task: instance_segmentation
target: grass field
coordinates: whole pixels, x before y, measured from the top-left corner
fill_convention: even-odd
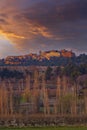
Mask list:
[[[87,127],[40,127],[42,128],[38,127],[39,128],[35,127],[31,127],[33,128],[0,128],[0,130],[87,130]]]

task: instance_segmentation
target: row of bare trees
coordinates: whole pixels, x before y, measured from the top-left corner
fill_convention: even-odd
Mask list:
[[[65,76],[61,77],[58,77],[54,80],[57,82],[53,85],[56,86],[55,96],[50,98],[50,92],[48,91],[47,82],[45,76],[45,75],[43,72],[40,76],[39,73],[37,70],[35,70],[32,79],[30,74],[26,74],[26,75],[25,79],[19,79],[21,80],[13,79],[0,79],[0,115],[5,116],[13,115],[18,114],[23,114],[23,111],[29,112],[34,114],[38,114],[41,113],[45,115],[52,115],[50,114],[62,116],[69,115],[75,116],[78,115],[87,115],[87,90],[83,90],[82,93],[82,95],[79,94],[78,88],[78,84],[70,81],[70,78],[69,78]],[[22,102],[24,100],[21,100],[25,98],[25,100],[26,101]],[[50,87],[50,91],[52,91]],[[16,100],[15,98],[16,96]],[[40,103],[41,101],[41,105]],[[51,105],[50,103],[51,101]]]

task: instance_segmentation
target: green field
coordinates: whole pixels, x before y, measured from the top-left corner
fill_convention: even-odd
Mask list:
[[[0,128],[0,130],[87,130],[87,127],[37,127],[39,128],[35,127],[30,127],[32,128]]]

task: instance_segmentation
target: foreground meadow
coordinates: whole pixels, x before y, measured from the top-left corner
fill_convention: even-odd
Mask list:
[[[71,126],[73,127],[37,127],[23,128],[0,128],[0,130],[87,130],[87,127],[75,127]]]

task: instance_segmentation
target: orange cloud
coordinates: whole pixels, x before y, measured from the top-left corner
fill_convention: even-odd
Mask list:
[[[33,48],[38,49],[41,47],[42,47],[42,49],[50,46],[50,47],[54,48],[54,46],[60,47],[65,46],[63,47],[70,46],[74,46],[73,42],[77,43],[74,45],[78,47],[82,40],[83,43],[87,44],[87,36],[86,38],[87,30],[86,25],[87,25],[87,4],[86,0],[75,0],[74,2],[70,0],[56,0],[52,1],[48,0],[36,0],[35,2],[31,0],[0,0],[0,35],[2,35],[4,36],[11,41],[12,44],[18,46],[16,47],[25,49],[25,51],[29,49],[33,50]],[[84,29],[83,30],[83,25],[86,26]],[[84,42],[83,41],[83,39],[85,39]],[[79,3],[81,2],[82,4]]]
[[[23,36],[19,36],[13,33],[6,33],[2,31],[0,31],[0,35],[2,35],[9,39],[11,38],[24,39],[24,37]]]

